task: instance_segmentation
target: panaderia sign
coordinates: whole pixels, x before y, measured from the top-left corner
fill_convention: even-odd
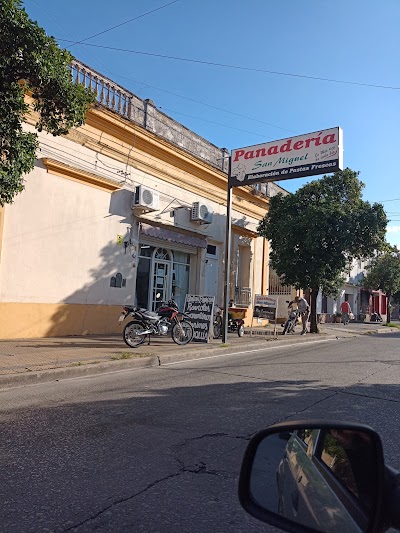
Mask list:
[[[329,129],[239,149],[231,150],[231,172],[229,178],[229,186],[235,186],[248,185],[259,182],[277,181],[334,172],[343,168],[343,134],[341,128],[337,127]]]

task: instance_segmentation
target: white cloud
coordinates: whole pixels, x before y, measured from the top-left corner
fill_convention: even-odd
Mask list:
[[[400,232],[400,226],[398,225],[396,226],[388,226],[387,228],[387,232],[390,233],[395,233]]]

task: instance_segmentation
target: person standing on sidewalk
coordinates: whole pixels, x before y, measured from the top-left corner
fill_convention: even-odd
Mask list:
[[[297,308],[301,316],[303,329],[302,330],[301,335],[305,334],[307,331],[307,322],[309,317],[310,311],[310,307],[306,299],[302,297],[296,296],[288,305],[288,309],[295,303],[297,304]]]
[[[341,303],[341,307],[340,307],[342,315],[342,322],[345,326],[346,325],[349,323],[349,316],[352,311],[350,305],[348,301],[344,301]]]

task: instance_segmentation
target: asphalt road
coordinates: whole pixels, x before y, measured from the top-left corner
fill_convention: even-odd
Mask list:
[[[398,451],[400,412],[400,334],[379,335],[297,344],[295,335],[292,346],[272,345],[265,350],[138,370],[130,370],[36,385],[0,392],[0,528],[2,532],[163,532],[245,532],[277,531],[247,516],[239,505],[236,492],[241,459],[249,437],[258,430],[274,422],[291,419],[330,418],[363,422],[375,427],[382,436],[386,459],[391,466],[400,469],[400,459]]]

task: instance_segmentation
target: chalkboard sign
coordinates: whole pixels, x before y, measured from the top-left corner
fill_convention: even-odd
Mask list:
[[[209,338],[211,321],[213,316],[214,301],[215,297],[213,296],[188,295],[187,294],[185,301],[184,312],[188,314],[194,330],[193,342],[209,343]]]
[[[267,319],[272,320],[276,320],[276,311],[277,303],[276,299],[269,297],[265,295],[255,295],[254,305],[253,312],[253,318]]]

